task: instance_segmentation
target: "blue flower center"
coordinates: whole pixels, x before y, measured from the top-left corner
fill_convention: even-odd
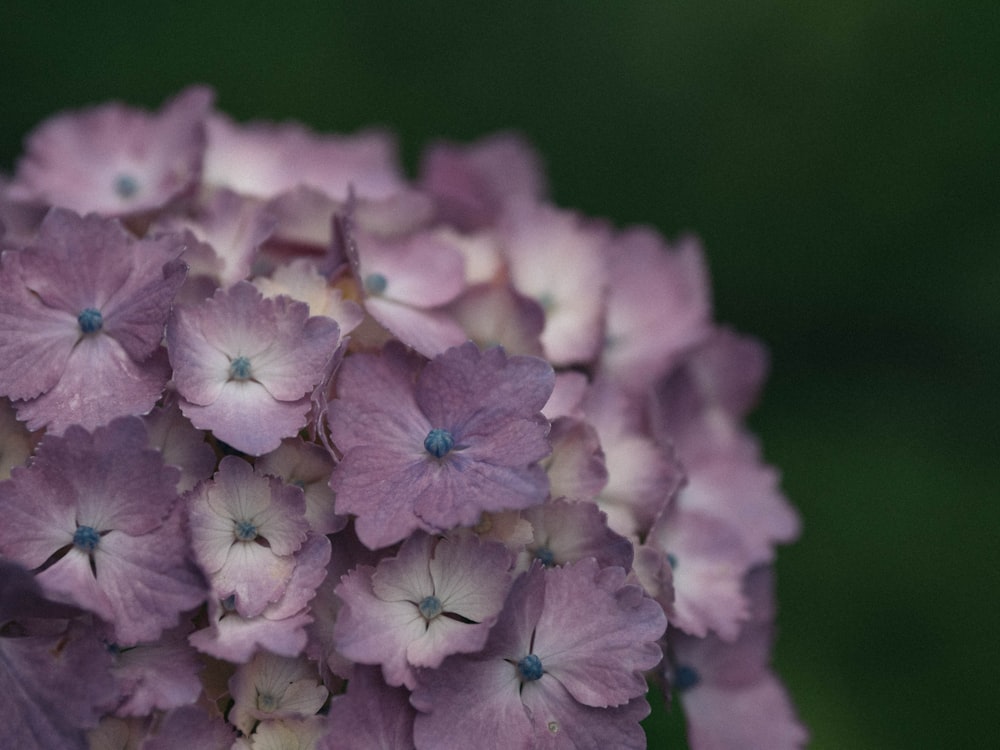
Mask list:
[[[541,661],[535,654],[529,654],[520,660],[517,664],[517,671],[521,681],[528,682],[540,679],[544,672]]]
[[[674,671],[674,686],[680,691],[687,690],[697,685],[700,681],[700,677],[696,670],[686,665],[679,665]]]
[[[239,356],[230,361],[229,372],[230,379],[243,381],[251,378],[251,362],[245,357]]]
[[[667,556],[667,560],[669,564],[672,569],[676,569],[678,564],[676,556],[668,552]]]
[[[435,428],[430,430],[424,441],[424,448],[429,453],[437,458],[441,458],[448,454],[454,447],[454,439],[451,433],[443,429]]]
[[[364,287],[367,293],[374,295],[378,295],[384,293],[387,287],[387,279],[382,273],[370,273],[364,279]]]
[[[80,329],[85,334],[90,334],[101,330],[103,323],[103,318],[101,312],[94,308],[86,308],[79,313],[77,318]]]
[[[258,530],[256,526],[250,522],[244,520],[235,522],[234,527],[234,533],[237,539],[241,541],[247,542],[255,540],[258,535]]]
[[[536,550],[534,554],[535,559],[538,559],[545,567],[549,568],[555,566],[555,558],[553,553],[548,547],[543,547]]]
[[[127,174],[122,174],[117,176],[114,182],[114,191],[121,199],[129,199],[135,196],[139,189],[138,181],[132,176]]]
[[[93,551],[97,546],[100,540],[100,535],[93,527],[87,526],[79,526],[76,530],[73,537],[73,542],[74,546],[83,551],[89,553]]]
[[[273,694],[264,692],[266,693],[258,693],[257,703],[259,711],[260,710],[268,712],[274,711],[278,707],[279,701]]]
[[[442,614],[443,610],[443,606],[441,602],[437,597],[432,595],[424,598],[418,605],[419,612],[425,619],[430,620]]]

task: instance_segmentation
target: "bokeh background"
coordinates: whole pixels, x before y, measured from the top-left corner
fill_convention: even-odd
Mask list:
[[[347,132],[376,123],[398,131],[403,157],[412,170],[423,145],[435,138],[468,140],[498,129],[520,129],[546,159],[554,201],[619,224],[650,223],[670,237],[693,229],[708,247],[718,318],[766,340],[773,354],[773,377],[753,421],[769,460],[783,468],[784,488],[805,517],[805,536],[779,554],[780,634],[775,659],[818,749],[987,747],[1000,661],[997,633],[1000,410],[1000,6],[995,0],[689,0],[685,2],[391,2],[89,3],[6,0],[0,8],[0,171],[12,171],[25,133],[54,111],[116,98],[151,109],[190,82],[207,82],[218,90],[218,106],[238,118],[299,119],[320,130]],[[682,720],[659,711],[650,721],[650,748],[684,748]]]

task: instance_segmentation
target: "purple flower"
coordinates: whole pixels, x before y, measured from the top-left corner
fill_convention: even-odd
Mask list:
[[[344,456],[331,477],[338,512],[357,514],[356,530],[360,539],[372,549],[396,543],[417,529],[435,531],[476,524],[482,512],[524,508],[543,502],[548,492],[548,480],[538,462],[550,452],[546,437],[549,425],[540,412],[553,388],[553,372],[545,361],[531,357],[508,357],[499,347],[483,352],[468,342],[437,357],[423,369],[398,346],[387,346],[380,356],[357,354],[344,361],[338,381],[338,399],[329,405],[330,437]]]
[[[517,134],[497,134],[468,145],[441,142],[428,148],[422,160],[419,182],[422,188],[434,196],[438,204],[438,216],[454,225],[466,230],[492,225],[498,219],[505,201],[515,196],[537,200],[543,198],[546,191],[545,179],[538,154]]]
[[[255,617],[284,595],[296,563],[295,554],[302,546],[308,533],[303,494],[299,488],[285,485],[275,478],[256,475],[250,465],[240,458],[229,456],[221,461],[219,469],[212,480],[203,482],[188,495],[188,520],[195,559],[210,581],[213,596],[223,600],[232,597],[232,606],[244,617]]]
[[[326,566],[332,553],[328,537],[310,534],[295,555],[295,566],[279,599],[269,604],[258,615],[246,617],[235,610],[235,597],[211,598],[208,604],[208,618],[210,626],[189,635],[189,642],[200,651],[215,657],[237,663],[248,662],[260,649],[291,658],[300,655],[307,646],[308,640],[306,629],[315,619],[312,602],[327,575]]]
[[[748,615],[747,604],[742,592],[743,579],[752,564],[738,529],[716,518],[696,511],[684,511],[672,506],[654,525],[647,538],[647,545],[665,553],[671,566],[674,598],[668,613],[672,627],[698,637],[704,637],[710,630],[726,641],[732,641],[738,636],[743,622]]]
[[[37,583],[30,573],[19,565],[0,559],[0,715],[6,719],[4,743],[22,750],[84,750],[87,746],[82,730],[96,725],[103,712],[113,706],[117,693],[110,671],[111,656],[100,642],[94,629],[72,620],[81,610],[45,599]]]
[[[167,340],[175,383],[182,399],[181,410],[197,428],[210,430],[219,438],[242,452],[259,455],[278,448],[282,438],[294,436],[305,425],[312,389],[318,384],[336,348],[339,336],[338,325],[328,317],[309,317],[309,306],[286,297],[265,298],[248,282],[239,282],[228,290],[218,290],[212,298],[197,306],[177,306],[167,328]]]
[[[380,671],[373,667],[356,666],[348,683],[346,694],[335,697],[331,702],[329,713],[329,731],[324,742],[318,746],[323,750],[413,750],[413,723],[415,712],[408,700],[409,692],[403,688],[390,687],[383,681]]]
[[[591,385],[584,406],[587,421],[596,429],[602,447],[608,475],[608,480],[596,502],[608,516],[608,525],[619,534],[635,539],[645,536],[654,521],[666,508],[680,483],[681,469],[669,451],[646,434],[642,427],[640,401],[630,397],[611,381],[599,380]]]
[[[443,750],[467,747],[468,737],[476,737],[479,747],[501,750],[541,747],[614,748],[645,748],[645,737],[638,723],[648,712],[644,671],[660,662],[661,653],[656,641],[665,631],[666,619],[658,603],[644,596],[640,587],[625,584],[625,570],[615,567],[601,569],[593,558],[550,570],[536,565],[515,581],[502,613],[483,650],[475,656],[450,656],[438,670],[420,672],[420,684],[410,699],[419,712],[414,727],[416,747]]]
[[[404,343],[428,357],[432,357],[467,340],[467,336],[455,320],[440,308],[455,299],[466,288],[462,254],[447,236],[425,231],[417,231],[407,235],[384,238],[373,232],[357,230],[349,246],[351,265],[363,292],[365,309],[378,323]]]
[[[57,115],[39,126],[28,138],[26,155],[19,164],[15,179],[9,189],[9,198],[65,207],[81,213],[95,212],[108,216],[134,215],[158,210],[197,184],[205,146],[205,122],[214,94],[206,88],[194,87],[181,93],[154,115],[113,103],[78,112]]]
[[[190,267],[189,279],[198,279],[200,286],[212,288],[216,286],[227,287],[250,276],[252,261],[264,242],[271,236],[275,226],[275,217],[257,200],[244,197],[227,190],[218,190],[207,197],[194,214],[171,214],[163,217],[150,229],[150,233],[163,232],[182,233],[188,230],[195,238],[183,257]]]
[[[91,429],[118,416],[147,413],[159,398],[170,372],[159,345],[174,296],[184,279],[185,267],[177,258],[183,249],[175,235],[153,240],[135,240],[115,221],[92,216],[83,218],[63,209],[54,209],[46,216],[34,245],[21,251],[4,253],[0,275],[0,393],[17,401],[18,417],[33,429],[47,425],[50,431],[58,432],[75,423]]]
[[[350,186],[363,196],[385,197],[404,186],[398,165],[394,138],[384,132],[370,131],[347,137],[318,135],[297,124],[274,125],[263,123],[239,125],[218,113],[208,119],[208,146],[205,159],[204,183],[217,187],[225,187],[237,192],[269,199],[304,184],[318,189],[335,199],[346,199]]]
[[[45,436],[30,467],[15,469],[9,482],[0,484],[0,513],[6,521],[0,528],[0,553],[36,571],[36,576],[49,596],[93,612],[113,626],[115,641],[122,646],[158,639],[163,629],[176,624],[180,613],[204,602],[205,592],[200,578],[188,561],[188,549],[181,527],[175,486],[179,472],[165,465],[159,453],[146,447],[146,431],[138,418],[122,418],[90,433],[77,426],[70,427],[63,437]]]
[[[116,717],[146,716],[156,709],[166,710],[192,704],[197,700],[202,690],[198,674],[202,666],[195,650],[187,644],[185,637],[191,626],[188,622],[179,627],[165,633],[159,641],[124,648],[112,647],[114,659],[113,672],[123,697],[115,711]]]
[[[701,639],[681,635],[673,638],[674,664],[668,677],[679,693],[688,722],[689,740],[692,750],[725,750],[736,747],[764,747],[776,750],[795,750],[804,746],[808,739],[808,733],[798,720],[784,687],[769,666],[774,627],[773,570],[762,566],[748,575],[745,582],[745,592],[751,604],[750,620],[734,643],[727,643],[710,635]]]
[[[334,512],[334,495],[329,486],[329,480],[334,464],[330,454],[320,446],[295,438],[282,441],[277,449],[257,459],[255,469],[258,474],[268,474],[279,478],[285,483],[300,487],[303,491],[306,505],[305,516],[312,530],[319,534],[334,534],[346,526],[347,518]]]
[[[684,466],[687,481],[676,497],[677,508],[714,517],[738,532],[746,551],[748,565],[773,561],[775,544],[791,542],[798,536],[800,527],[798,515],[780,491],[778,471],[762,462],[757,441],[742,424],[742,418],[755,400],[766,369],[766,353],[758,342],[721,330],[695,352],[657,389],[657,406],[652,414],[661,443],[670,444]]]
[[[481,542],[473,535],[442,539],[418,533],[408,539],[395,557],[382,560],[377,567],[360,566],[343,578],[335,593],[346,603],[337,621],[334,636],[338,651],[349,659],[366,664],[382,664],[386,681],[391,685],[414,686],[412,667],[437,667],[448,654],[475,652],[481,648],[503,604],[510,578],[511,556],[505,545],[495,542]]]
[[[600,372],[631,392],[641,392],[661,378],[684,351],[706,338],[710,330],[711,305],[707,273],[700,244],[695,238],[684,238],[675,249],[668,248],[661,237],[650,229],[636,228],[623,233],[606,248],[610,285],[604,342],[600,362]]]
[[[248,736],[260,720],[268,720],[315,715],[327,700],[329,694],[327,689],[319,683],[319,676],[315,664],[304,658],[287,658],[261,651],[248,663],[240,666],[229,682],[230,690],[234,703],[229,716],[229,721]]]
[[[517,291],[536,300],[547,313],[541,340],[547,358],[556,366],[588,362],[598,354],[601,345],[607,294],[607,264],[605,246],[609,239],[606,230],[598,225],[588,225],[574,214],[525,200],[510,201],[502,220],[504,245],[511,279]]]
[[[633,559],[633,548],[631,542],[608,528],[606,515],[592,502],[572,502],[562,499],[555,499],[533,508],[522,511],[522,517],[531,522],[533,537],[519,557],[518,568],[524,570],[528,568],[532,559],[536,559],[547,567],[574,562],[586,557],[594,557],[602,567],[618,566],[627,570],[631,567]]]

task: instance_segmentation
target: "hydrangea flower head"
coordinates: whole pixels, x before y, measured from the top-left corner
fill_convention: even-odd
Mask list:
[[[9,718],[6,743],[24,749],[256,750],[644,749],[647,679],[678,693],[693,750],[757,747],[794,750],[807,738],[769,662],[774,613],[768,564],[800,527],[745,420],[767,371],[763,347],[713,323],[705,261],[695,240],[668,243],[650,228],[616,228],[549,202],[540,158],[522,138],[504,133],[466,146],[441,142],[429,150],[413,183],[399,168],[393,137],[379,130],[334,137],[295,124],[237,123],[211,110],[212,92],[195,86],[151,114],[112,104],[54,117],[32,133],[14,179],[0,177],[0,715]]]
[[[329,406],[330,437],[344,456],[332,476],[338,512],[357,514],[356,529],[361,540],[372,549],[398,542],[417,529],[435,531],[476,523],[482,512],[529,507],[545,500],[549,481],[538,463],[550,450],[546,437],[549,425],[540,412],[553,387],[553,370],[543,360],[531,357],[508,357],[500,347],[481,352],[475,344],[469,343],[446,351],[419,371],[419,363],[397,346],[389,346],[379,355],[357,355],[344,361],[338,380],[338,398]]]

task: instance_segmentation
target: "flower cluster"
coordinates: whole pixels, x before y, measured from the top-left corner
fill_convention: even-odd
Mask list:
[[[402,174],[391,137],[381,132],[327,137],[293,124],[236,123],[214,110],[212,92],[195,86],[152,113],[113,103],[55,116],[34,130],[13,175],[0,179],[0,700],[7,746],[22,748],[271,749],[643,748],[649,683],[679,698],[693,748],[797,748],[807,738],[769,661],[774,615],[771,572],[776,546],[798,536],[798,520],[744,422],[766,374],[761,344],[713,323],[704,260],[696,239],[669,245],[649,228],[621,230],[550,204],[536,156],[517,136],[499,135],[468,145],[441,143],[428,149],[415,180]]]

